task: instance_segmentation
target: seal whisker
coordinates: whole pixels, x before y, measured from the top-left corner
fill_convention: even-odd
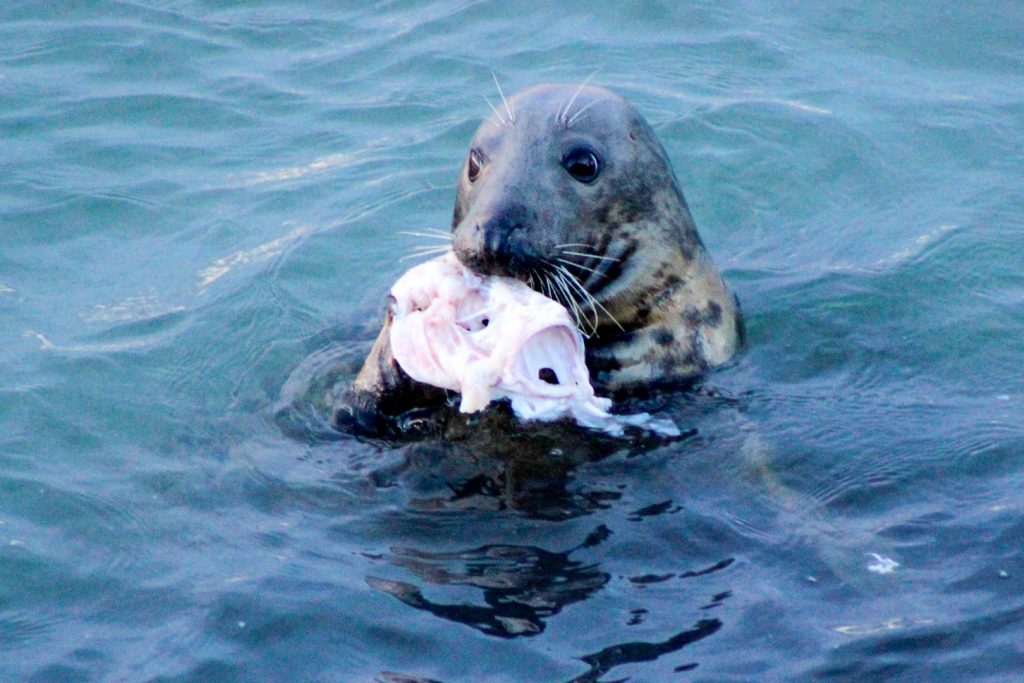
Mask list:
[[[434,239],[441,239],[450,241],[452,237],[451,233],[431,232],[421,232],[401,231],[395,234],[405,236],[418,237]]]
[[[547,274],[545,272],[543,281],[543,285],[544,294],[550,298],[557,301],[558,299],[556,292],[554,292],[552,284]]]
[[[433,228],[423,228],[424,231],[432,234],[444,236],[451,238],[452,234],[451,230],[444,230]]]
[[[589,300],[597,307],[599,307],[620,330],[625,331],[624,327],[619,322],[608,310],[608,309],[599,302],[572,274],[560,266],[560,268]]]
[[[584,113],[590,108],[596,104],[604,100],[601,99],[597,99],[587,104],[582,107],[571,117],[565,122],[565,127],[567,128],[571,127],[574,122]]]
[[[554,277],[549,277],[549,283],[552,294],[550,297],[551,298],[566,308],[572,313],[575,314],[571,302],[566,301],[565,293],[557,284],[557,282]],[[578,323],[578,316],[577,318],[576,317]]]
[[[432,246],[428,245],[422,245],[411,248],[410,252],[419,255],[424,255],[436,253],[440,254],[448,252],[451,248],[447,245],[436,245]]]
[[[559,265],[558,269],[563,278],[566,282],[584,295],[584,301],[589,304],[593,317],[593,321],[591,327],[591,334],[596,334],[599,322],[599,316],[594,299],[571,274],[563,267]]]
[[[593,268],[565,259],[556,257],[556,260],[564,264],[590,272],[601,277],[608,277],[607,274],[601,272]]]
[[[546,279],[542,270],[531,269],[530,284],[532,288],[551,299],[550,290]]]
[[[555,245],[555,249],[561,249],[565,247],[583,247],[587,248],[596,249],[595,247],[589,244],[583,243],[562,243],[564,244]]]
[[[628,271],[638,248],[637,244],[632,241],[618,243],[613,241],[604,251],[602,255],[613,254],[609,257],[615,260],[598,260],[594,265],[599,272],[605,275],[604,279],[587,278],[587,282],[591,287],[590,291],[595,294],[602,292],[606,286],[610,285],[620,278],[624,272]]]
[[[413,247],[411,251],[417,253],[445,253],[451,249],[446,245],[438,246],[432,246],[420,245],[422,246]]]
[[[558,115],[558,119],[568,128],[567,116],[573,104],[584,88],[594,76],[596,76],[599,70],[595,70],[585,79],[581,83],[568,102],[562,112]]]
[[[597,332],[598,324],[598,316],[597,311],[589,296],[563,267],[548,263],[554,269],[552,273],[567,301],[566,306],[571,309],[577,321],[577,326],[582,335],[588,339]],[[583,301],[589,304],[594,315],[593,323],[582,310],[581,304],[573,293],[574,289],[579,289],[584,294]],[[589,328],[583,324],[585,320],[589,324]]]
[[[425,251],[414,253],[408,254],[399,258],[400,263],[410,259],[432,257],[445,253],[448,250],[447,250],[434,252],[435,251]]]
[[[553,282],[561,293],[561,297],[563,305],[568,308],[575,318],[577,327],[584,336],[589,337],[583,328],[579,307],[570,289],[563,276],[557,270],[551,272]]]
[[[619,262],[620,259],[613,257],[601,255],[584,253],[568,250],[561,250],[560,253],[583,257],[615,262]]]
[[[598,318],[597,309],[594,305],[594,298],[588,294],[586,290],[581,287],[580,284],[564,266],[559,265],[555,267],[561,280],[570,291],[577,291],[583,294],[583,301],[590,305],[591,312],[594,314],[594,321],[591,325],[591,334],[595,334],[597,331]]]
[[[492,70],[492,77],[498,90],[507,112],[509,117],[510,125],[515,126],[515,115],[508,102],[499,83],[495,73]]]
[[[579,319],[578,314],[573,300],[565,285],[561,280],[556,272],[551,272],[551,282],[556,295],[556,299],[570,310],[575,316],[578,323]]]
[[[483,95],[483,97],[492,111],[499,121],[503,127],[510,127],[510,123],[506,122],[504,118],[486,95]]]

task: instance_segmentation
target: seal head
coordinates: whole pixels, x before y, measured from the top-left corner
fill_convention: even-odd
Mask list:
[[[452,229],[454,254],[466,265],[481,274],[513,276],[561,302],[579,315],[581,329],[590,336],[587,360],[597,384],[616,389],[640,382],[685,380],[698,376],[710,366],[726,362],[741,344],[742,324],[738,304],[714,266],[700,238],[665,151],[648,124],[634,107],[613,92],[597,86],[541,85],[519,93],[480,126],[473,139],[459,179]]]

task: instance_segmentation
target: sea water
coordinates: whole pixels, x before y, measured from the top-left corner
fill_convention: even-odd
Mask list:
[[[112,0],[91,2],[6,0],[0,17],[0,679],[40,681],[324,681],[1013,680],[1024,672],[1024,11],[1018,3],[603,2],[571,7],[545,3]],[[743,304],[749,331],[747,351],[691,393],[663,396],[647,407],[673,419],[688,436],[675,442],[601,442],[566,434],[533,460],[494,449],[512,438],[483,421],[456,435],[387,442],[334,433],[324,421],[331,386],[350,377],[378,328],[386,291],[419,243],[399,231],[447,228],[467,141],[498,95],[492,73],[506,93],[540,82],[593,80],[633,101],[664,142],[705,243]],[[514,443],[537,444],[522,427]]]

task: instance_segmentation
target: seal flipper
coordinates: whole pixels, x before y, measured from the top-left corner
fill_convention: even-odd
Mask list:
[[[391,347],[390,336],[394,315],[389,305],[385,321],[380,333],[355,380],[337,397],[332,413],[332,423],[336,428],[374,435],[396,434],[403,431],[399,420],[410,411],[444,406],[447,397],[445,390],[415,381],[405,373],[394,358]]]

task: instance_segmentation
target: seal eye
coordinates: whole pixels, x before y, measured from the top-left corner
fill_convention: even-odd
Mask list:
[[[598,176],[600,172],[600,164],[596,155],[590,150],[583,148],[575,148],[568,153],[562,160],[562,165],[573,178],[582,183],[588,184],[594,181]]]
[[[467,177],[470,182],[475,182],[480,172],[482,164],[482,160],[478,151],[474,149],[470,151],[467,166]]]

